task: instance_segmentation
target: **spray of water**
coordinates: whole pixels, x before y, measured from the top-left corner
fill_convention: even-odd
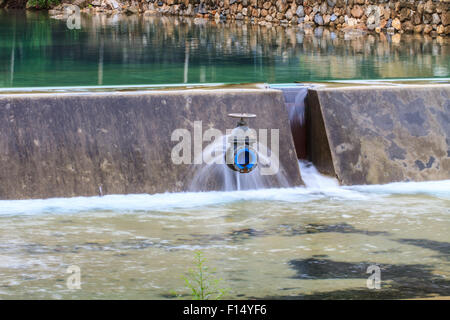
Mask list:
[[[300,88],[302,89],[298,89],[298,91],[296,94],[293,105],[288,108],[288,114],[291,126],[303,126],[305,122],[305,99],[307,95],[308,88]]]
[[[331,177],[320,174],[313,164],[311,162],[303,160],[299,160],[299,164],[301,175],[306,187],[312,189],[329,189],[338,188],[339,184],[336,178]]]
[[[207,146],[200,155],[195,155],[203,158],[203,164],[193,166],[192,179],[188,190],[193,192],[214,190],[225,191],[245,190],[275,188],[288,188],[289,184],[285,176],[283,175],[281,165],[277,163],[280,169],[276,174],[270,175],[265,175],[261,174],[261,168],[270,164],[270,161],[277,161],[277,159],[270,159],[268,155],[271,153],[270,149],[260,142],[257,142],[257,149],[258,165],[256,169],[249,173],[241,174],[230,169],[225,163],[225,156],[228,145],[228,139],[229,135],[223,135]]]
[[[450,202],[450,180],[418,182],[401,182],[382,185],[339,186],[335,179],[321,175],[311,163],[300,161],[299,164],[306,187],[284,188],[285,189],[269,188],[257,190],[234,191],[193,192],[150,194],[109,195],[102,197],[86,197],[20,200],[0,200],[0,216],[29,215],[50,213],[57,214],[93,213],[97,214],[101,211],[109,213],[114,212],[121,214],[152,211],[159,212],[169,212],[170,215],[153,213],[155,220],[160,218],[177,220],[186,218],[180,214],[173,214],[173,211],[221,205],[241,201],[271,201],[296,203],[300,206],[307,202],[322,199],[333,199],[337,201],[366,201],[379,200],[391,195],[407,196],[424,195],[438,199],[444,204]],[[234,172],[225,167],[227,171],[222,174],[239,184]],[[217,217],[212,214],[202,215],[195,216],[195,219],[213,219]],[[197,179],[201,180],[202,176],[207,171],[206,166]]]

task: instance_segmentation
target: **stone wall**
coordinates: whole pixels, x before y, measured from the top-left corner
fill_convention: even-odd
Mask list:
[[[240,20],[263,25],[270,25],[275,24],[301,26],[305,28],[327,26],[345,31],[355,29],[376,32],[401,33],[405,32],[441,35],[450,34],[450,0],[425,0],[421,1],[407,0],[151,0],[120,2],[116,0],[74,0],[78,5],[85,7],[84,11],[117,12],[123,12],[127,14],[160,14],[189,16],[219,20]]]

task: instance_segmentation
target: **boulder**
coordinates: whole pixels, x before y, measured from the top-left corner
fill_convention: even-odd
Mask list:
[[[314,21],[316,24],[321,26],[324,25],[324,21],[322,16],[320,14],[316,14],[314,17]]]
[[[435,13],[433,13],[432,16],[432,24],[439,24],[441,21],[439,14]]]
[[[327,4],[328,3],[324,2],[320,5],[319,9],[321,14],[324,15],[327,13]]]
[[[105,2],[108,7],[113,10],[119,8],[119,3],[115,0],[106,0]]]
[[[364,12],[364,10],[358,5],[357,5],[353,7],[351,11],[352,16],[356,18],[361,18],[363,16]]]
[[[447,11],[442,13],[441,16],[441,20],[443,25],[445,26],[450,25],[450,10]]]
[[[286,18],[286,19],[290,21],[293,17],[293,14],[291,10],[287,10],[285,14]]]
[[[348,20],[347,18],[346,24],[347,22],[347,26],[352,27],[356,26],[357,24],[357,20],[354,18],[349,18]]]
[[[422,18],[421,14],[420,14],[416,12],[413,16],[412,18],[412,22],[416,25],[417,25],[421,24],[422,20]]]
[[[434,1],[429,0],[429,1],[425,3],[424,8],[424,12],[430,14],[432,14],[434,12],[435,6],[433,2]]]
[[[445,34],[448,35],[450,34],[450,25],[449,25],[445,27]]]
[[[287,4],[286,0],[277,0],[276,2],[276,6],[277,10],[279,13],[283,13],[283,15],[286,10],[287,8],[286,2]]]
[[[89,2],[89,0],[76,0],[71,4],[73,4],[81,8],[84,8],[88,6]]]
[[[421,16],[423,14],[424,10],[424,5],[423,3],[419,3],[417,6],[417,14],[418,12]]]
[[[368,17],[367,21],[366,25],[367,23],[367,27],[369,30],[373,30],[377,27],[376,23],[375,25],[376,19],[374,15],[372,15]]]
[[[336,4],[337,0],[327,0],[327,3],[329,7],[333,8]]]
[[[299,17],[303,17],[305,16],[304,7],[301,5],[297,7],[296,14]]]
[[[401,30],[402,28],[400,20],[397,18],[395,18],[392,22],[392,27],[396,29],[397,30]]]
[[[423,23],[426,24],[430,24],[432,20],[432,15],[430,14],[424,14],[423,17]]]
[[[422,33],[422,32],[424,28],[424,26],[420,24],[415,26],[414,27],[414,33]]]
[[[401,22],[405,21],[405,20],[409,19],[411,11],[411,10],[407,8],[402,8],[404,9],[401,9],[399,16]]]
[[[127,6],[125,13],[129,15],[133,14],[137,14],[139,11],[137,7],[133,6],[129,6],[128,8]]]
[[[424,26],[423,31],[426,35],[427,34],[429,33],[433,30],[432,26],[427,24],[427,25]]]
[[[402,30],[406,32],[412,32],[414,29],[414,25],[410,22],[412,21],[405,21],[402,25]]]

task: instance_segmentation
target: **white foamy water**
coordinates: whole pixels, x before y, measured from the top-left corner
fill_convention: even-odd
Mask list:
[[[299,165],[302,178],[307,188],[316,189],[334,189],[339,187],[339,183],[338,183],[337,179],[320,174],[313,164],[310,162],[300,160]]]
[[[221,186],[220,191],[237,191],[262,189],[266,189],[270,187],[277,187],[284,188],[290,185],[280,169],[275,175],[263,175],[261,167],[266,167],[271,165],[271,161],[273,166],[279,168],[280,164],[277,158],[273,158],[268,156],[272,151],[262,143],[256,142],[256,151],[258,159],[258,166],[252,172],[245,174],[240,174],[229,169],[225,163],[226,150],[231,147],[229,141],[230,135],[225,135],[218,138],[212,143],[207,146],[204,151],[196,155],[196,159],[200,157],[200,162],[205,161],[206,163],[198,168],[194,166],[193,169],[195,173],[190,183],[189,191],[196,192],[211,190],[210,186],[213,185],[217,187]]]
[[[59,214],[71,214],[83,212],[102,211],[108,211],[122,213],[129,213],[145,211],[171,211],[179,209],[189,209],[199,207],[218,206],[236,202],[266,201],[295,202],[301,203],[323,199],[332,199],[336,201],[368,201],[391,195],[426,195],[450,200],[450,180],[421,182],[403,182],[380,185],[348,186],[339,186],[337,180],[320,174],[314,166],[307,162],[299,162],[305,187],[213,192],[192,192],[152,194],[109,195],[102,197],[82,197],[27,200],[0,200],[0,216],[11,215]]]
[[[307,189],[302,187],[297,188],[273,189],[247,190],[243,191],[213,192],[193,192],[173,193],[155,194],[109,195],[102,197],[86,197],[60,198],[32,200],[4,200],[0,201],[0,215],[32,214],[47,213],[72,213],[92,211],[110,211],[119,212],[150,211],[165,211],[177,209],[184,209],[216,205],[222,205],[228,203],[240,201],[278,201],[299,202],[311,200],[312,198],[323,197],[323,195],[315,195]],[[343,194],[347,194],[344,190]]]
[[[399,182],[382,185],[375,185],[353,186],[342,187],[342,189],[346,189],[360,192],[376,194],[386,194],[384,195],[392,194],[399,195],[403,194],[406,195],[423,194],[433,196],[446,198],[450,198],[450,180],[444,180],[440,181],[412,182]]]

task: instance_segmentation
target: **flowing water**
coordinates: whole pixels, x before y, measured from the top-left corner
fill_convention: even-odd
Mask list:
[[[277,27],[270,28],[240,23],[217,23],[204,20],[172,17],[99,15],[81,15],[81,29],[68,29],[66,21],[52,19],[44,12],[0,11],[0,88],[72,86],[219,83],[244,83],[255,82],[278,83],[291,83],[295,81],[307,81],[345,79],[440,78],[450,76],[450,39],[443,37],[433,37],[418,35],[362,35],[354,32],[346,34],[321,28],[315,30]]]
[[[195,250],[202,250],[210,265],[223,280],[223,287],[231,288],[228,298],[406,298],[450,295],[450,181],[411,183],[396,183],[380,186],[339,187],[334,179],[321,176],[309,163],[300,163],[307,187],[220,192],[176,193],[149,195],[113,195],[102,197],[36,200],[0,201],[0,298],[117,298],[150,299],[173,298],[173,292],[188,294],[181,277],[192,265]],[[381,289],[369,290],[366,286],[368,265],[377,264],[381,269]],[[70,290],[66,287],[67,267],[77,265],[81,270],[81,290]]]
[[[197,157],[201,157],[199,163],[203,163],[199,168],[193,165],[193,176],[189,190],[194,191],[220,190],[225,191],[260,189],[265,189],[271,187],[288,187],[289,184],[280,167],[281,165],[278,160],[278,157],[272,156],[272,151],[264,144],[260,141],[255,142],[254,149],[257,156],[257,167],[252,171],[245,174],[241,174],[228,168],[226,164],[226,150],[233,147],[229,140],[232,135],[224,135],[219,137],[205,148]],[[269,171],[271,167],[278,168],[276,174],[264,174],[264,170]]]

